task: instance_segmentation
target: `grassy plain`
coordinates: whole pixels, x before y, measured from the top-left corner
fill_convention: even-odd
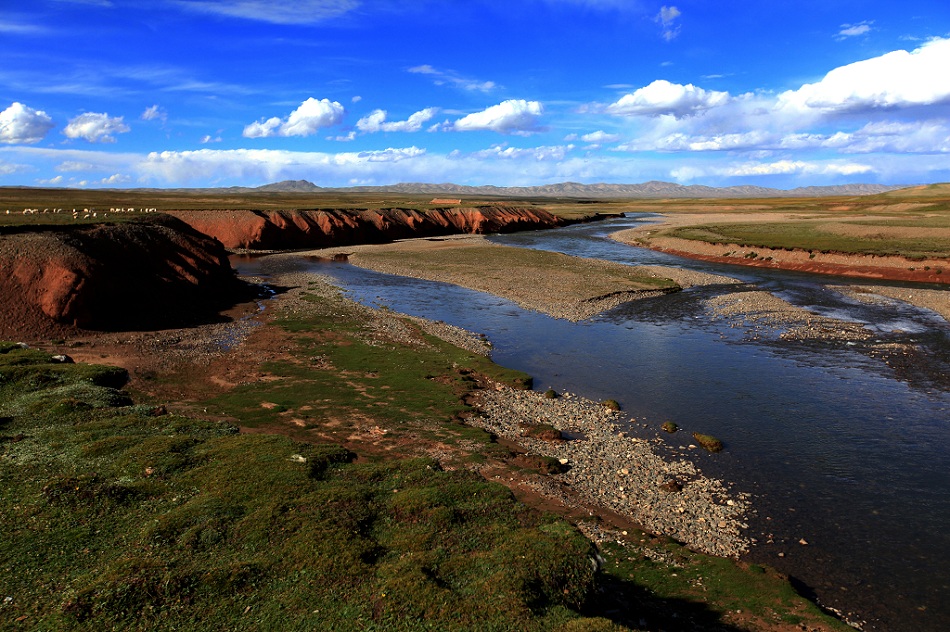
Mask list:
[[[366,210],[390,208],[412,209],[420,212],[454,205],[431,205],[432,195],[318,192],[313,193],[230,191],[220,189],[196,190],[152,189],[113,190],[0,187],[0,226],[14,224],[56,224],[72,222],[72,210],[90,209],[100,214],[97,219],[102,222],[102,212],[112,208],[135,209],[153,208],[158,211],[179,210],[296,210],[341,209]],[[621,213],[624,202],[569,200],[552,201],[546,198],[524,198],[514,200],[484,197],[480,198],[464,198],[459,206],[466,207],[504,203],[543,208],[569,219],[583,218],[598,213]],[[42,211],[37,214],[22,215],[23,209],[35,209]],[[60,214],[42,213],[43,209],[64,209]],[[109,220],[121,218],[121,214],[110,214]]]
[[[674,542],[630,528],[618,542],[600,547],[606,562],[600,574],[592,572],[593,545],[568,520],[527,506],[506,489],[466,470],[465,463],[500,468],[514,476],[533,467],[484,432],[462,423],[473,412],[464,399],[482,377],[524,386],[529,379],[432,338],[405,322],[410,341],[380,333],[360,310],[311,294],[304,308],[260,329],[277,333],[289,351],[254,368],[261,376],[183,405],[208,414],[166,414],[157,401],[136,404],[122,388],[125,372],[114,368],[51,363],[48,353],[0,344],[0,629],[96,629],[557,630],[571,632],[635,629],[646,618],[650,630],[844,630],[848,627],[823,615],[770,569],[695,554]],[[160,209],[428,207],[428,196],[385,196],[73,191],[0,188],[0,225],[72,223],[71,208],[147,207]],[[563,216],[639,211],[737,216],[792,213],[824,221],[845,200],[682,202],[524,200]],[[477,270],[486,256],[507,269],[522,269],[528,256],[541,276],[566,267],[559,255],[473,251],[433,253],[424,265]],[[941,212],[912,197],[907,214],[896,218],[867,206],[857,211],[874,222],[941,222]],[[668,282],[614,277],[608,271],[606,288],[590,287],[591,293],[662,286]],[[193,372],[153,376],[158,386],[194,393]],[[68,207],[71,213],[23,215],[15,210]],[[438,460],[418,456],[421,447],[441,450]]]
[[[135,404],[121,388],[127,374],[116,368],[52,363],[48,353],[0,343],[0,586],[2,627],[44,629],[556,630],[572,632],[636,629],[645,618],[648,629],[717,630],[847,629],[801,598],[775,573],[693,553],[674,542],[630,529],[624,545],[604,545],[605,569],[595,576],[591,563],[594,547],[568,520],[527,507],[507,489],[461,467],[465,462],[502,467],[514,455],[484,432],[460,422],[471,410],[459,400],[483,374],[512,385],[526,384],[526,377],[422,334],[406,322],[409,338],[383,333],[366,309],[341,300],[309,293],[297,308],[258,332],[275,335],[288,352],[259,368],[258,379],[191,405],[208,415],[167,414],[157,403]],[[440,461],[418,456],[420,446],[440,446]],[[159,381],[190,380],[174,373],[150,378]]]
[[[4,595],[3,626],[60,629],[196,629],[459,630],[558,629],[582,617],[578,612],[593,584],[592,545],[566,521],[521,506],[506,489],[465,470],[446,472],[430,459],[395,458],[355,464],[355,455],[336,445],[298,443],[275,434],[240,435],[230,424],[172,415],[150,406],[134,405],[117,387],[125,376],[112,368],[51,364],[48,354],[0,344],[2,415],[0,591]],[[438,417],[455,397],[444,397],[423,406]]]
[[[822,198],[790,198],[734,200],[660,201],[637,202],[630,205],[630,210],[661,213],[668,219],[669,226],[652,231],[648,240],[669,237],[716,244],[737,244],[744,247],[799,250],[877,256],[897,256],[912,259],[950,257],[950,185],[931,185],[869,196]]]

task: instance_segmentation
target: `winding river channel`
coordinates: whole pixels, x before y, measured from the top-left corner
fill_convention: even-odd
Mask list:
[[[823,604],[865,623],[864,630],[922,631],[950,629],[950,326],[933,312],[892,301],[865,305],[829,287],[869,282],[692,261],[614,242],[608,234],[655,220],[653,216],[635,215],[565,228],[494,236],[490,240],[505,245],[548,250],[623,263],[676,266],[738,278],[751,290],[766,290],[815,313],[863,324],[883,339],[913,345],[918,352],[883,354],[864,342],[828,341],[794,342],[710,314],[702,301],[727,289],[711,285],[629,304],[578,324],[523,310],[504,299],[448,285],[376,273],[345,264],[306,264],[335,278],[351,298],[485,333],[494,345],[493,360],[534,375],[535,388],[569,391],[594,399],[615,398],[637,421],[632,430],[654,439],[662,422],[672,419],[684,429],[716,435],[727,447],[716,456],[685,449],[689,434],[665,435],[668,454],[694,460],[706,474],[734,482],[736,490],[753,493],[756,512],[749,529],[758,542],[746,559],[771,565],[790,575]]]

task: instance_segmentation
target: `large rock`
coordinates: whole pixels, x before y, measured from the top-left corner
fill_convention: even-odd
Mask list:
[[[215,237],[228,249],[296,249],[386,242],[398,239],[466,233],[481,234],[545,228],[563,225],[563,220],[542,209],[497,204],[468,208],[433,209],[422,212],[410,209],[348,210],[303,210],[281,211],[237,210],[175,211],[169,212],[204,234]]]
[[[247,287],[237,280],[220,243],[172,217],[159,215],[131,222],[30,230],[25,228],[0,235],[0,337],[41,337],[64,334],[76,329],[111,330],[153,329],[190,324],[207,319],[224,307],[248,295]]]

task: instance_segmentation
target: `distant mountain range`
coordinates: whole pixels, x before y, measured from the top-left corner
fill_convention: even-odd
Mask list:
[[[674,183],[655,181],[638,184],[584,184],[572,182],[525,187],[470,186],[451,184],[405,183],[383,186],[367,186],[336,188],[323,188],[305,180],[288,180],[254,188],[232,187],[224,190],[233,192],[326,193],[387,193],[487,197],[629,198],[698,198],[803,197],[865,195],[877,194],[903,188],[909,185],[849,184],[845,185],[801,187],[787,190],[755,186],[712,187],[700,185],[682,185]]]

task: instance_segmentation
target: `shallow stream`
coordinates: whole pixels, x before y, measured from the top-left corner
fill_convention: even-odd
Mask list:
[[[701,300],[729,290],[714,285],[629,304],[585,322],[571,323],[524,310],[503,299],[449,285],[376,273],[345,264],[301,262],[335,278],[354,300],[450,323],[489,336],[495,362],[534,375],[536,388],[569,391],[594,399],[615,398],[637,419],[639,434],[655,438],[663,421],[674,420],[685,432],[665,437],[669,453],[692,459],[709,475],[734,482],[736,490],[753,492],[758,513],[751,522],[752,536],[760,540],[748,560],[767,563],[792,576],[824,604],[867,622],[865,630],[922,631],[948,629],[950,610],[950,324],[929,311],[894,302],[871,305],[862,304],[826,287],[856,281],[771,270],[695,262],[613,242],[606,235],[654,219],[638,216],[556,229],[491,237],[498,243],[634,264],[672,265],[739,278],[751,289],[766,290],[817,313],[864,324],[886,340],[914,345],[919,352],[882,357],[869,345],[851,342],[787,342],[767,333],[753,336],[746,327],[708,314]],[[727,448],[717,456],[686,449],[692,431],[716,435]]]

